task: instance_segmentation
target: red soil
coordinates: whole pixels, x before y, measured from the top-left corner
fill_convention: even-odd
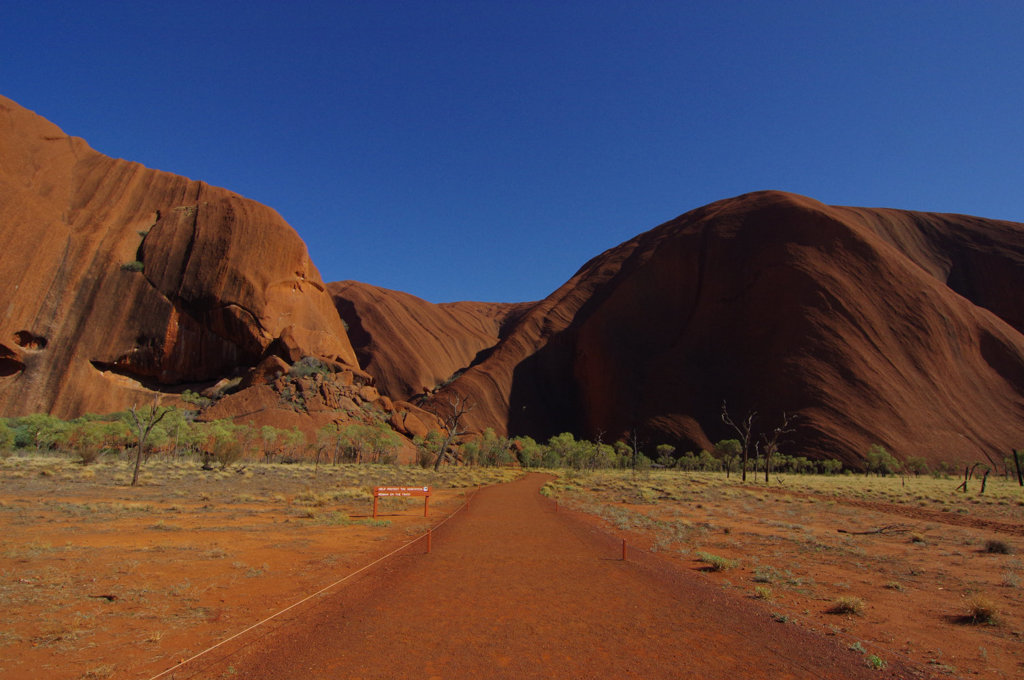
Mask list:
[[[483,490],[472,499],[471,507],[434,532],[430,554],[421,542],[311,607],[301,609],[164,677],[185,678],[502,678],[547,677],[576,678],[849,678],[920,677],[924,674],[892,662],[884,671],[871,671],[859,658],[824,636],[773,621],[767,611],[656,555],[631,550],[623,562],[620,540],[595,528],[592,518],[561,510],[538,494],[544,476],[530,475],[520,481]]]

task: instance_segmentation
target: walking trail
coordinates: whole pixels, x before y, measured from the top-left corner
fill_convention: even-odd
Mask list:
[[[893,667],[881,672],[864,667],[861,655],[846,650],[836,641],[772,619],[766,608],[709,584],[703,577],[667,560],[637,551],[622,561],[621,542],[576,513],[560,511],[538,492],[547,478],[533,473],[513,483],[483,489],[472,500],[472,505],[434,532],[430,554],[424,540],[301,611],[247,636],[245,641],[172,673],[173,678],[200,678],[346,680],[377,678],[461,679],[466,678],[663,678],[740,679],[917,677],[915,672]]]

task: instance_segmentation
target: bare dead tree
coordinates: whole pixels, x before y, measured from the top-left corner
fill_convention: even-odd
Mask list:
[[[721,411],[722,422],[726,424],[736,432],[742,447],[741,454],[741,461],[742,481],[746,482],[746,476],[750,451],[753,435],[752,427],[757,415],[756,411],[749,411],[745,418],[738,424],[733,420],[727,410],[726,402],[723,400]]]
[[[476,404],[470,397],[462,395],[454,391],[448,393],[446,403],[442,408],[443,413],[436,413],[441,419],[446,429],[446,433],[438,452],[434,467],[434,471],[439,470],[449,447],[456,439],[467,433],[462,423],[464,416],[475,408]]]
[[[765,455],[765,483],[769,484],[773,458],[778,453],[780,440],[786,434],[792,433],[794,429],[791,425],[796,418],[795,414],[792,416],[783,411],[781,423],[769,432],[761,435],[761,442]]]
[[[975,469],[984,463],[977,462],[972,465],[965,467],[964,479],[961,483],[955,490],[958,491],[962,490],[964,493],[968,493],[968,482],[973,477]]]
[[[172,411],[174,407],[159,407],[158,402],[158,397],[154,397],[153,405],[139,409],[134,404],[128,411],[137,438],[136,457],[131,486],[136,486],[138,482],[145,444],[152,430],[168,413]]]

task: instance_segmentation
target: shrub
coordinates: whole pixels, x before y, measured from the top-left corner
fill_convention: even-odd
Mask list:
[[[8,425],[6,420],[0,420],[0,455],[8,453],[10,448],[13,447],[15,439],[15,431]]]
[[[991,539],[986,541],[984,549],[986,553],[1009,555],[1013,553],[1011,546],[1005,541],[998,539]]]
[[[869,447],[866,456],[867,471],[871,472],[884,476],[898,472],[901,468],[901,463],[883,447],[877,444]]]
[[[714,571],[722,571],[734,568],[738,565],[737,561],[733,560],[709,553],[698,551],[696,554],[698,560],[708,565],[709,570]]]
[[[756,586],[754,589],[754,594],[757,599],[770,600],[773,598],[773,593],[771,588],[767,586]]]
[[[180,398],[186,403],[202,408],[203,408],[212,404],[214,400],[204,396],[189,389],[185,389],[180,395]]]
[[[997,623],[997,618],[998,612],[994,603],[986,597],[978,595],[968,601],[967,615],[962,619],[968,623],[993,625]]]
[[[121,269],[126,271],[133,272],[142,272],[144,269],[144,263],[138,260],[135,260],[121,264]]]
[[[887,665],[885,661],[876,655],[870,655],[865,658],[865,663],[871,668],[876,670],[880,670],[884,669]]]
[[[666,444],[661,444],[656,447],[656,451],[658,455],[657,463],[663,467],[669,468],[674,466],[676,461],[674,456],[675,450],[674,446]]]
[[[317,374],[328,376],[331,373],[330,369],[324,361],[318,358],[310,356],[304,356],[294,363],[289,370],[289,375],[297,378],[308,377]]]
[[[930,469],[923,457],[911,457],[906,460],[905,467],[907,471],[917,476],[930,473]]]
[[[842,471],[843,465],[840,460],[832,459],[818,461],[818,466],[822,474],[829,475],[837,474]]]
[[[829,612],[836,614],[847,614],[858,615],[862,614],[865,606],[864,600],[851,596],[845,596],[837,599]]]

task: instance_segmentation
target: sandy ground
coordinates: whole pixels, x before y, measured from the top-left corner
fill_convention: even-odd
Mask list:
[[[449,488],[435,483],[429,518],[423,518],[423,499],[380,499],[378,519],[373,520],[371,488],[376,484],[420,483],[427,473],[418,469],[389,466],[322,468],[316,474],[307,466],[251,466],[240,472],[202,472],[195,464],[146,467],[145,486],[130,488],[127,464],[83,468],[66,460],[0,460],[0,599],[5,613],[0,628],[0,677],[12,679],[147,678],[303,598],[416,537],[461,504],[473,487]],[[477,475],[441,476],[441,484],[471,485],[491,481],[485,470]]]
[[[909,670],[895,666],[877,673],[828,637],[774,621],[768,613],[651,553],[637,552],[622,559],[620,542],[576,513],[555,512],[554,504],[537,493],[546,479],[535,473],[513,483],[485,489],[472,499],[471,507],[435,532],[432,551],[414,550],[257,639],[223,652],[222,658],[174,677],[356,679],[381,678],[698,678],[708,680],[761,677],[794,679],[904,677]]]
[[[738,484],[713,474],[567,475],[538,493],[544,479],[536,477],[474,493],[477,487],[516,473],[467,471],[435,481],[430,518],[423,518],[421,499],[383,501],[379,519],[369,517],[372,484],[421,483],[425,472],[411,468],[251,466],[242,471],[200,472],[193,466],[149,466],[142,487],[130,488],[123,464],[84,468],[64,460],[0,460],[0,597],[6,613],[0,629],[0,676],[7,678],[150,678],[421,536],[472,497],[472,503],[432,535],[430,555],[421,540],[389,560],[164,677],[184,678],[559,677],[1020,677],[1024,672],[1021,547],[1024,509],[1013,486],[991,487],[987,496],[949,494],[955,482],[894,488],[891,482],[864,493],[856,480],[839,486]],[[969,622],[970,603],[981,597],[997,612],[993,622]],[[859,613],[833,613],[842,598],[859,603]],[[1009,555],[987,550],[992,540],[1009,549]]]
[[[790,476],[783,484],[743,483],[716,475],[657,473],[633,480],[628,475],[606,476],[599,474],[564,477],[554,491],[564,504],[593,513],[638,550],[655,551],[769,612],[778,620],[826,635],[869,659],[872,655],[888,663],[897,660],[941,677],[1024,678],[1024,559],[1024,489],[1004,480],[990,480],[987,494],[954,492],[959,480],[852,478],[806,480]],[[973,620],[972,614],[980,604],[996,613],[991,621]],[[718,571],[712,568],[708,555],[731,561]],[[861,610],[857,613],[839,613],[841,600]]]

